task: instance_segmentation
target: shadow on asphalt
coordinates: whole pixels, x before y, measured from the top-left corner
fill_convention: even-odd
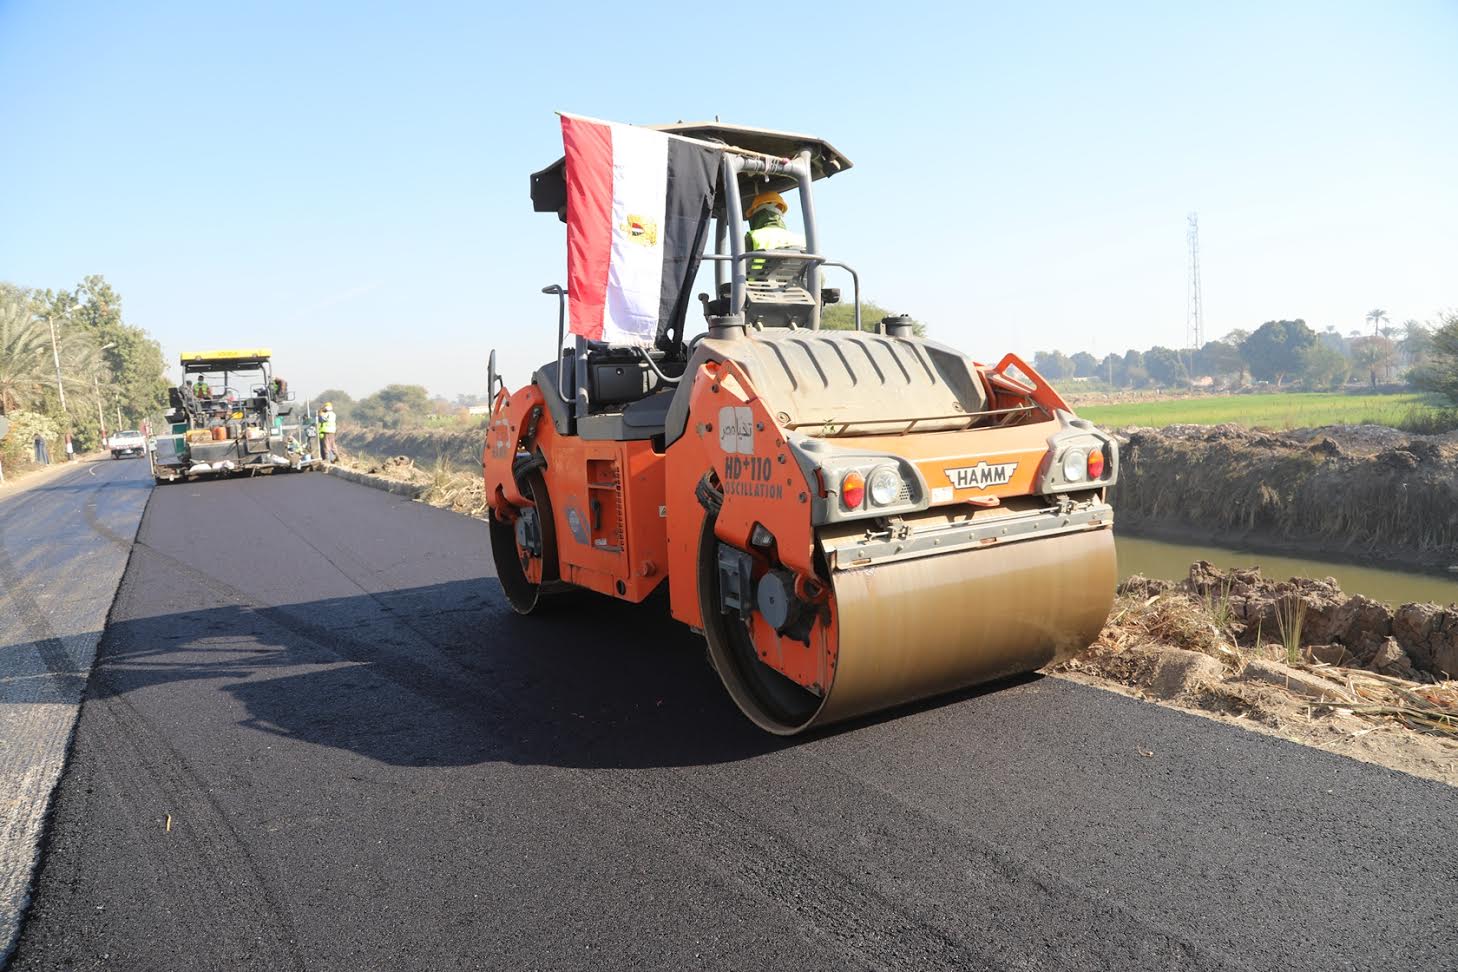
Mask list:
[[[638,768],[723,763],[759,756],[815,738],[975,696],[1009,683],[962,691],[791,740],[769,736],[751,725],[734,707],[706,659],[703,639],[667,616],[666,600],[630,605],[587,593],[564,595],[550,613],[525,619],[508,611],[494,577],[367,595],[263,608],[224,606],[111,622],[102,641],[87,698],[100,699],[166,687],[180,723],[212,724],[229,697],[242,707],[236,727],[314,745],[338,748],[395,766],[460,766],[494,761],[587,768]]]

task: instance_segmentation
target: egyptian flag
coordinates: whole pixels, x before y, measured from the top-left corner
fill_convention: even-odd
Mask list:
[[[562,118],[568,236],[568,281],[571,333],[610,344],[652,345],[658,337],[671,333],[675,341],[680,338],[692,283],[697,272],[707,230],[722,152],[712,146],[642,127],[595,121],[563,114]]]

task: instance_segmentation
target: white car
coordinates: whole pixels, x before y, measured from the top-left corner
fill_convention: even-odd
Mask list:
[[[125,456],[142,456],[146,454],[147,446],[146,439],[140,431],[132,430],[118,432],[109,437],[108,443],[113,459],[121,458]]]

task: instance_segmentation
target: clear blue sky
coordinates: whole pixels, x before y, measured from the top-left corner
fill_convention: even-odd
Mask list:
[[[359,396],[392,381],[417,382],[446,395],[483,390],[486,354],[497,346],[512,383],[551,354],[556,312],[538,288],[566,275],[562,225],[529,209],[528,174],[561,154],[555,108],[641,124],[703,117],[821,134],[854,159],[855,169],[819,187],[824,249],[858,267],[871,297],[929,322],[935,336],[983,358],[1054,347],[1099,352],[1183,341],[1186,287],[1185,214],[1200,212],[1208,335],[1293,316],[1350,331],[1376,306],[1400,323],[1458,303],[1458,3],[838,4],[811,8],[710,4],[57,3],[0,1],[0,187],[0,280],[57,288],[101,272],[123,293],[127,317],[161,339],[169,359],[196,345],[268,344],[296,388],[342,387]]]

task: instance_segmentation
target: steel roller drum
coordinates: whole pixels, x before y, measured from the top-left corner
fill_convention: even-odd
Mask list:
[[[809,718],[797,724],[777,720],[756,708],[741,691],[730,691],[747,715],[764,729],[784,735],[1009,676],[1030,672],[1070,658],[1096,640],[1112,605],[1118,575],[1112,529],[1105,528],[834,572],[833,583],[840,639],[837,666],[830,690]]]

